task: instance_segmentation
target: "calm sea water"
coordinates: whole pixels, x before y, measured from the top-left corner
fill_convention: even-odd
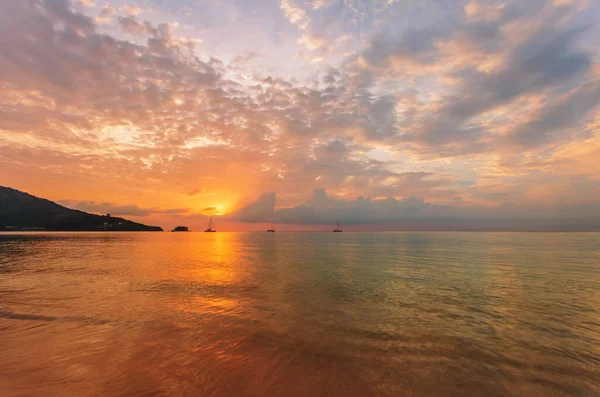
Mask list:
[[[0,396],[500,396],[600,396],[600,233],[271,233],[162,233],[0,234]]]

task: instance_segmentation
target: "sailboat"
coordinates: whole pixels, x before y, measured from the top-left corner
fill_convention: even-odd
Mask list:
[[[337,226],[335,230],[332,231],[334,232],[342,232],[342,229],[340,228],[339,221],[337,221]]]
[[[204,232],[216,232],[215,228],[214,227],[214,223],[212,219],[212,217],[209,218],[208,227]]]
[[[271,221],[270,228],[266,231],[269,232],[274,232],[276,231],[273,223]]]

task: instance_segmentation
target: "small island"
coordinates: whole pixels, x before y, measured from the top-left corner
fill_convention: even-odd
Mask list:
[[[172,232],[187,232],[189,231],[188,227],[184,226],[178,226],[173,229],[172,228]]]

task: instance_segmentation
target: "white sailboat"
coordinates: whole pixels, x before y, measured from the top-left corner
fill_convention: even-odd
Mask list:
[[[215,228],[214,227],[214,223],[212,219],[212,217],[209,218],[208,227],[204,232],[216,232]]]
[[[271,221],[270,228],[266,231],[269,232],[274,232],[276,231],[273,223]]]

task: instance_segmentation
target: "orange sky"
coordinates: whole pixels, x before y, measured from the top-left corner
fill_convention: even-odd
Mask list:
[[[588,228],[600,214],[600,84],[598,3],[586,1],[470,1],[441,8],[438,2],[348,2],[284,0],[277,2],[118,0],[0,1],[0,124],[0,183],[83,210],[116,215],[169,228],[181,224],[203,229],[208,215],[215,215],[224,230],[261,230],[270,219],[294,230],[327,228],[340,217],[353,229],[444,228],[459,221],[462,227],[530,227],[562,223]]]

